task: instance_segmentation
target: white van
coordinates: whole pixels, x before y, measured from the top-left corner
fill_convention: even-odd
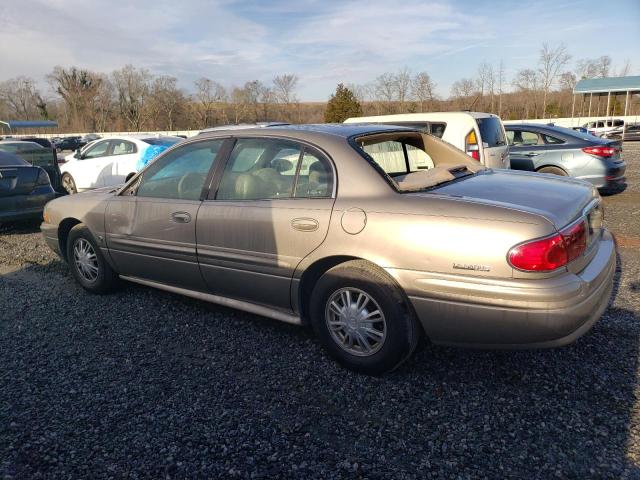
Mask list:
[[[348,119],[343,123],[376,123],[403,126],[420,129],[425,132],[436,136],[458,148],[487,167],[496,168],[510,168],[507,139],[504,126],[500,118],[493,114],[478,112],[439,112],[437,113],[419,113],[361,117],[353,117]]]

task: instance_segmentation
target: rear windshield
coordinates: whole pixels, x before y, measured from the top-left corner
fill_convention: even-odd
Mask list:
[[[29,163],[22,159],[18,157],[8,153],[0,152],[0,166],[18,166],[29,165]]]
[[[150,138],[142,139],[145,143],[156,146],[163,146],[168,147],[184,139],[177,137],[162,137],[160,138]]]
[[[486,118],[477,118],[476,121],[479,127],[482,142],[486,143],[489,147],[493,147],[506,145],[506,141],[501,122],[497,117],[488,117]]]
[[[413,122],[401,121],[396,122],[384,122],[384,124],[391,125],[395,125],[412,128],[419,131],[424,133],[428,133],[442,139],[446,128],[446,123],[442,122],[437,122],[417,121]]]

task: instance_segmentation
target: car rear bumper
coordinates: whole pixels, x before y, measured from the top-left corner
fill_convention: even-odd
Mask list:
[[[615,244],[610,234],[605,230],[596,253],[590,263],[578,274],[568,272],[555,278],[532,280],[499,280],[480,277],[463,277],[455,275],[440,275],[411,271],[388,269],[389,273],[403,286],[428,337],[433,343],[483,348],[544,348],[560,346],[574,341],[588,331],[606,309],[613,287],[613,280],[616,268]]]
[[[41,217],[45,204],[55,198],[55,192],[50,187],[47,191],[35,194],[0,197],[0,222],[7,222],[31,219]]]
[[[575,177],[589,182],[597,188],[602,188],[613,187],[625,182],[626,163],[623,160],[622,162],[609,165],[600,173],[585,175],[580,175]]]

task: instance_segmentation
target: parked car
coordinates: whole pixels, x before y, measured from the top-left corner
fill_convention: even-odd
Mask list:
[[[45,148],[53,148],[53,145],[49,139],[40,137],[21,137],[20,140],[23,141],[27,141],[36,143]]]
[[[603,134],[602,138],[611,140],[638,141],[640,140],[640,124],[626,124],[626,126],[617,128]]]
[[[5,140],[0,142],[0,151],[14,154],[30,164],[45,170],[50,178],[50,182],[55,190],[62,193],[61,182],[61,173],[58,165],[56,151],[52,148],[46,148],[35,142],[16,140]]]
[[[80,137],[74,136],[70,136],[68,137],[64,137],[55,142],[54,145],[57,151],[60,152],[67,150],[71,150],[75,151],[82,146]]]
[[[598,188],[611,187],[624,182],[625,176],[626,164],[620,155],[621,149],[619,142],[599,138],[562,127],[554,127],[537,124],[507,124],[506,129],[510,147],[511,169],[524,170],[573,177],[588,181]]]
[[[120,189],[106,188],[82,195],[61,197],[46,205],[42,230],[46,243],[67,261],[74,277],[88,292],[109,292],[122,279],[224,305],[295,324],[311,324],[324,348],[346,367],[373,374],[390,371],[410,356],[422,334],[435,343],[495,348],[552,347],[569,343],[585,333],[605,310],[612,290],[616,259],[613,238],[603,226],[598,190],[579,180],[487,168],[444,141],[416,130],[389,125],[333,125],[291,126],[215,132],[197,136],[167,150]],[[433,167],[418,171],[419,158],[428,155]],[[400,143],[404,161],[395,162]]]
[[[420,113],[348,118],[344,123],[373,123],[404,126],[418,129],[436,136],[453,145],[464,152],[483,165],[494,168],[509,168],[509,153],[503,124],[499,117],[493,114],[477,112],[440,112],[436,113]]]
[[[589,133],[595,136],[599,137],[611,131],[624,126],[625,124],[624,119],[604,119],[590,122],[584,124],[583,127],[587,129]]]
[[[44,169],[30,164],[16,155],[5,151],[0,151],[0,223],[41,217],[45,204],[54,198],[55,194],[47,173]]]
[[[16,153],[26,151],[39,150],[44,148],[43,146],[35,142],[18,140],[2,140],[0,143],[0,151],[11,153]]]
[[[147,149],[152,145],[171,145],[183,140],[179,137],[139,135],[137,136],[126,136],[95,140],[73,154],[65,157],[66,162],[59,167],[62,173],[62,185],[68,193],[73,194],[81,191],[100,187],[118,185],[124,183],[131,174],[136,172],[136,164]]]
[[[102,138],[102,137],[94,133],[90,133],[85,135],[80,138],[80,146],[83,146],[89,143]]]

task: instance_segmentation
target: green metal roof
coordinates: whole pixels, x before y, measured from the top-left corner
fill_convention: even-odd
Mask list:
[[[625,92],[629,91],[633,92],[640,93],[640,76],[626,76],[624,77],[613,77],[605,78],[585,79],[578,81],[574,89],[574,93],[604,93]]]

